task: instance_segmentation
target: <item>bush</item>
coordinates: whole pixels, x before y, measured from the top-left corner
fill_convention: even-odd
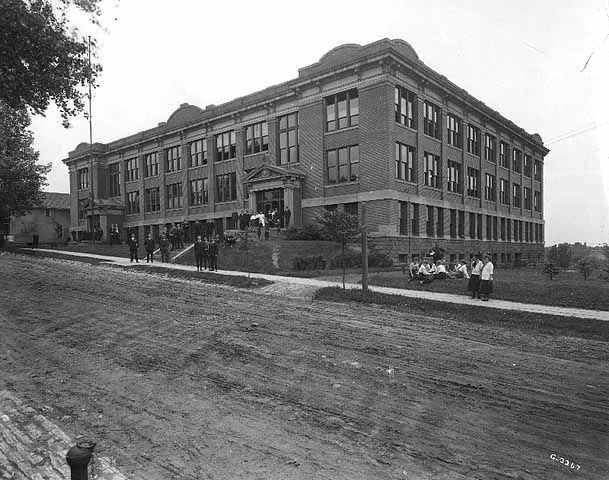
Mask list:
[[[371,252],[368,257],[368,263],[369,267],[389,267],[393,265],[393,259],[386,254],[378,252]]]
[[[378,252],[370,252],[368,256],[368,267],[389,267],[393,265],[393,260],[388,255]],[[350,252],[345,254],[344,258],[345,264],[345,268],[360,268],[362,264],[361,252]],[[342,268],[341,260],[343,259],[343,255],[338,255],[330,260],[330,268],[335,269]]]
[[[326,267],[326,260],[320,255],[315,256],[295,257],[293,260],[293,268],[298,271],[311,270],[324,270]]]
[[[290,227],[286,232],[286,240],[324,240],[321,230],[320,226],[316,224],[312,224],[307,226],[306,228],[302,228]]]

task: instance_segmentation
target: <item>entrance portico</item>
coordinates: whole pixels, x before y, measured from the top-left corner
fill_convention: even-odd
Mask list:
[[[272,165],[265,164],[252,171],[243,182],[248,186],[249,198],[249,211],[257,213],[266,213],[275,209],[283,212],[285,208],[289,208],[291,215],[290,226],[301,227],[302,223],[301,207],[303,174],[293,169],[288,169]]]

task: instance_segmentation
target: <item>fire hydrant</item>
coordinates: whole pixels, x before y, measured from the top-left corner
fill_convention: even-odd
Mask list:
[[[83,441],[70,448],[66,455],[66,460],[71,470],[71,480],[93,480],[95,477],[95,473],[94,450],[96,444],[93,442],[87,441]]]

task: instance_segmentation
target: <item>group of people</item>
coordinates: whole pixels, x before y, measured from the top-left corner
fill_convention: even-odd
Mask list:
[[[472,298],[478,298],[487,302],[493,291],[493,286],[494,266],[491,260],[491,254],[477,254],[472,256],[469,270],[466,261],[457,261],[452,268],[448,268],[442,258],[434,259],[430,252],[430,258],[424,258],[420,263],[416,261],[411,262],[409,266],[409,281],[418,281],[421,285],[428,284],[436,280],[452,279],[456,279],[460,278],[468,280],[468,289],[471,293]]]

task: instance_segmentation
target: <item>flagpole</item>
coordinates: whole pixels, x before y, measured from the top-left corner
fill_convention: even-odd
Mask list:
[[[89,124],[89,133],[90,153],[89,160],[90,182],[90,200],[91,216],[90,233],[92,242],[95,243],[94,220],[94,201],[93,178],[93,163],[92,159],[93,155],[92,128],[92,92],[91,77],[92,73],[91,68],[91,37],[88,36],[88,100],[89,112],[88,116]]]

